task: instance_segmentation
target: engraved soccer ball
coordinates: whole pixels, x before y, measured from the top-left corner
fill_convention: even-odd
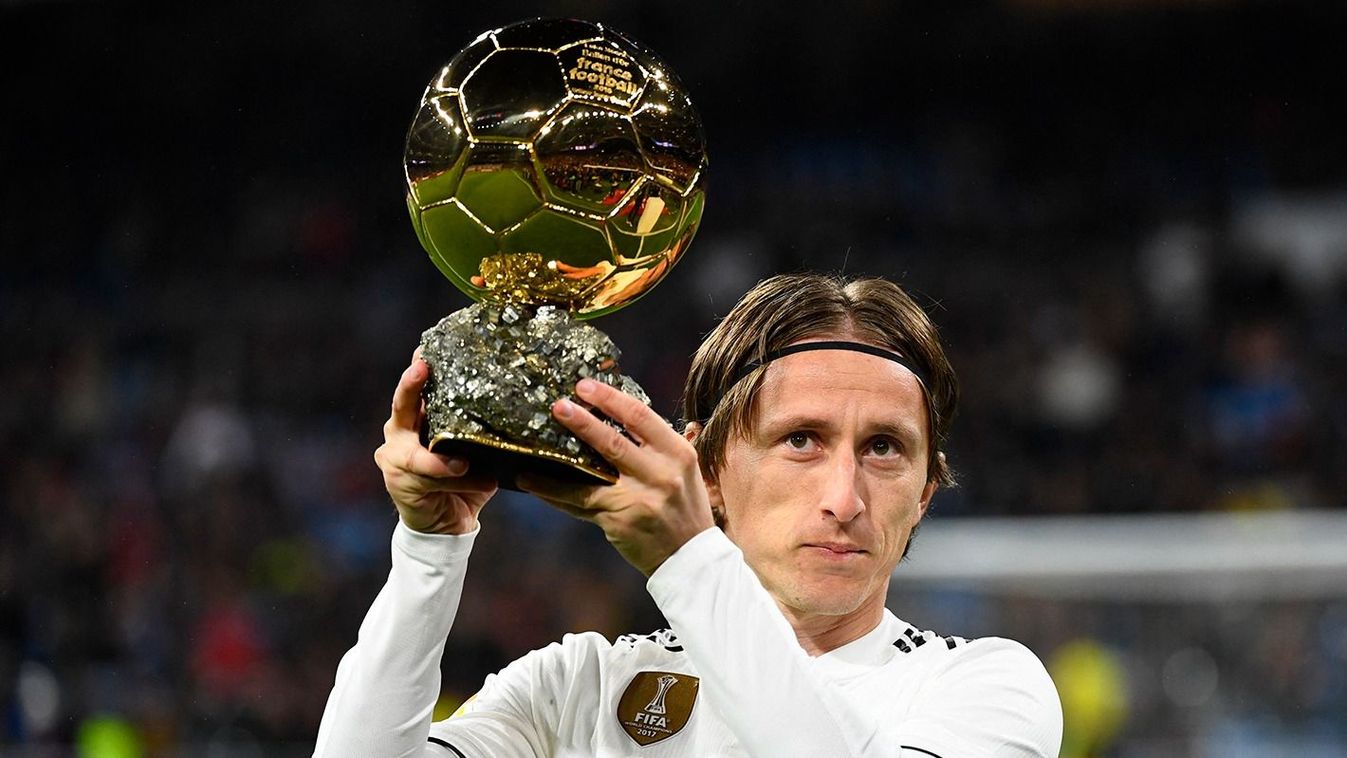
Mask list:
[[[681,257],[698,227],[704,205],[705,140],[698,115],[678,78],[650,51],[603,25],[575,20],[546,19],[521,22],[482,34],[453,58],[429,84],[409,131],[404,160],[409,211],[420,242],[443,274],[476,301],[497,297],[535,305],[557,303],[582,319],[617,310],[651,289]]]

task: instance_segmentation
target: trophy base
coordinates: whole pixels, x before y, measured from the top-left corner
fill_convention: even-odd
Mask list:
[[[422,335],[421,354],[431,370],[423,395],[426,418],[423,440],[432,451],[462,455],[475,473],[494,476],[501,487],[516,490],[519,473],[532,472],[565,482],[587,485],[614,484],[618,474],[602,456],[552,417],[551,406],[556,399],[573,395],[575,384],[586,377],[607,384],[648,404],[650,400],[638,384],[618,371],[619,351],[608,336],[553,306],[525,307],[507,303],[478,303],[449,315]],[[624,433],[621,425],[593,409],[599,420]]]
[[[428,446],[432,452],[459,456],[469,461],[471,472],[493,476],[501,488],[518,491],[517,478],[522,473],[535,474],[558,481],[585,486],[614,484],[618,480],[615,474],[594,467],[578,456],[569,456],[554,450],[528,447],[486,435],[442,432],[430,439]]]

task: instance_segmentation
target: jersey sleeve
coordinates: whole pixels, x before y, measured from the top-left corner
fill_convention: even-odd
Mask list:
[[[450,718],[431,725],[430,741],[447,749],[453,758],[545,758],[553,754],[558,743],[589,744],[594,736],[594,714],[585,710],[585,704],[595,702],[600,685],[599,652],[609,644],[600,634],[590,633],[565,635],[561,642],[533,651],[511,663],[498,673],[488,676],[481,690]]]
[[[901,743],[941,755],[984,755],[1024,757],[1057,756],[1062,736],[1062,711],[1055,687],[1039,659],[1020,643],[1000,638],[984,638],[968,642],[946,656],[944,662],[929,677],[917,696],[919,706],[897,729]]]
[[[434,535],[415,532],[399,522],[392,539],[392,565],[388,579],[361,624],[356,645],[343,656],[323,715],[313,756],[318,757],[419,756],[427,754],[427,738],[434,706],[440,694],[440,663],[447,636],[457,611],[470,550],[477,532],[464,535]]]
[[[928,683],[933,703],[899,721],[878,724],[847,702],[850,696],[819,673],[774,602],[744,561],[741,552],[719,529],[712,528],[691,539],[653,573],[646,586],[678,636],[700,677],[703,693],[751,756],[809,755],[862,756],[869,758],[946,758],[972,756],[1056,756],[1061,733],[1061,713],[1055,690],[1036,657],[1021,647],[1032,663],[995,645],[982,646],[977,655],[964,655]],[[1000,717],[996,722],[969,726],[969,722],[989,714]],[[1024,681],[1019,675],[1035,666],[1040,673]]]

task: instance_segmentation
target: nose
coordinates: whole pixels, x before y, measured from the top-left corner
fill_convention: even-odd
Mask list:
[[[822,494],[821,508],[825,516],[830,516],[840,522],[849,522],[865,511],[865,506],[862,483],[859,478],[860,470],[854,455],[838,455],[830,463]]]

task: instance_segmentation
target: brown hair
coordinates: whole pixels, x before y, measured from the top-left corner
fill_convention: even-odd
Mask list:
[[[924,311],[898,284],[879,278],[849,279],[834,275],[804,273],[776,276],[760,282],[745,295],[705,339],[693,358],[683,398],[684,421],[698,421],[703,427],[694,442],[704,474],[711,477],[724,461],[725,446],[731,434],[746,434],[751,428],[757,398],[767,366],[758,366],[735,381],[746,364],[762,360],[769,353],[805,339],[838,334],[895,351],[916,365],[928,381],[924,387],[928,419],[928,479],[952,486],[955,478],[942,453],[957,403],[958,381],[939,341],[937,330]]]

